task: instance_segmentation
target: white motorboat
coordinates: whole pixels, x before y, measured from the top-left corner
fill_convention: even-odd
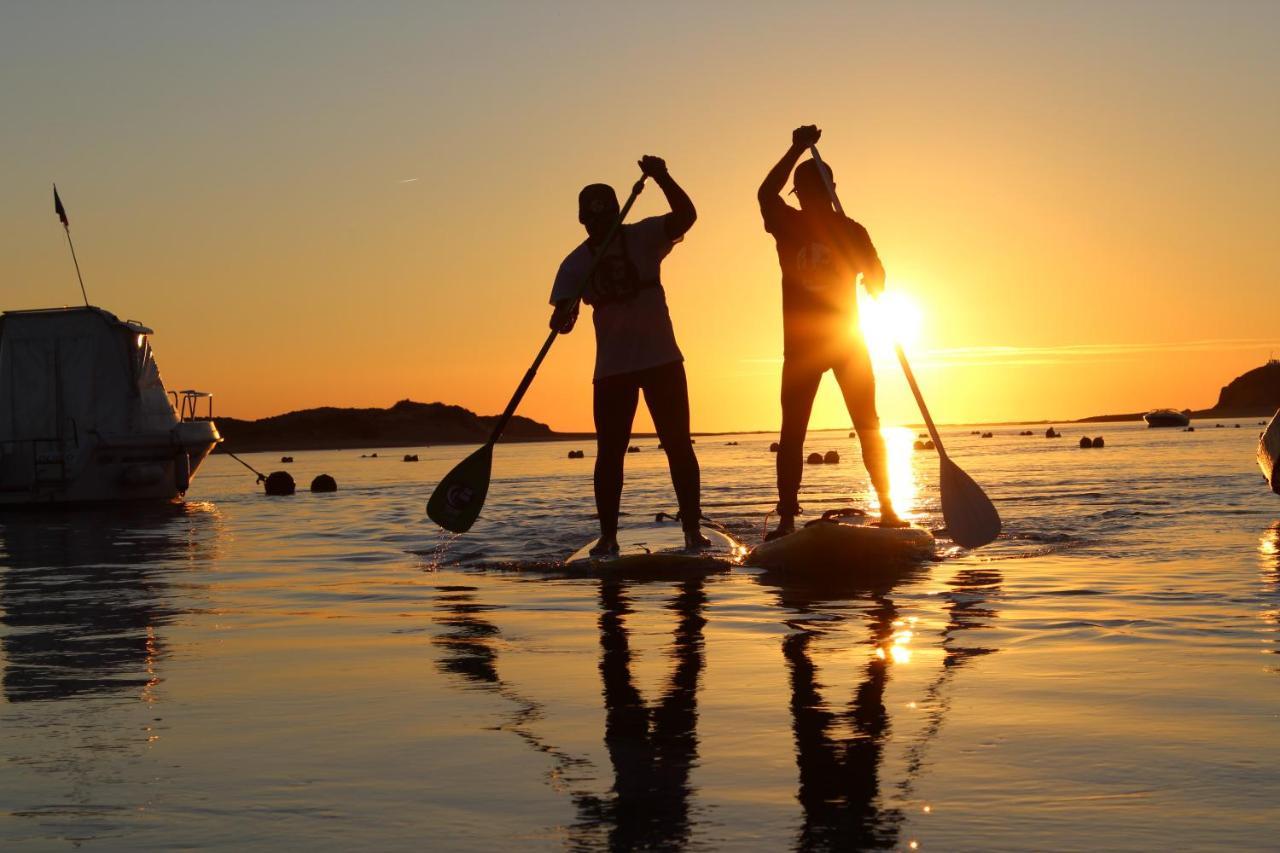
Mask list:
[[[1259,465],[1273,492],[1280,494],[1280,471],[1277,471],[1277,465],[1280,461],[1280,410],[1278,410],[1261,435],[1257,451],[1257,458]]]
[[[1150,427],[1185,427],[1189,425],[1190,419],[1187,413],[1171,409],[1159,409],[1144,413],[1143,418]]]
[[[130,501],[173,501],[183,497],[201,463],[221,439],[212,418],[212,396],[198,391],[165,392],[149,340],[152,330],[132,320],[123,321],[102,308],[86,307],[14,311],[0,313],[0,507],[57,505]],[[207,400],[206,415],[198,416],[196,406]]]

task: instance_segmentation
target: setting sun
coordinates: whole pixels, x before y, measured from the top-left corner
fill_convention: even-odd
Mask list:
[[[859,292],[859,323],[873,358],[878,361],[891,361],[895,360],[894,343],[901,343],[908,353],[919,343],[923,324],[923,313],[915,301],[902,291],[887,290],[876,299]]]

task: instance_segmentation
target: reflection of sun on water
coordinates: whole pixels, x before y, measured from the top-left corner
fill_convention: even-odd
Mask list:
[[[913,461],[915,453],[913,446],[915,438],[912,430],[902,427],[883,427],[882,434],[885,442],[890,486],[890,496],[897,514],[905,519],[913,519],[916,515],[917,484]],[[872,489],[869,499],[875,512],[879,512],[879,502]]]
[[[914,635],[913,629],[917,618],[913,617],[908,620],[896,620],[893,624],[894,630],[888,641],[880,645],[875,649],[875,653],[878,658],[897,664],[905,664],[911,661],[912,651],[909,645]]]

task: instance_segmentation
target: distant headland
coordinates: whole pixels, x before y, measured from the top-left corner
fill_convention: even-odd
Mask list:
[[[1273,359],[1264,365],[1242,374],[1221,388],[1217,402],[1212,408],[1199,410],[1183,409],[1190,418],[1236,418],[1271,417],[1280,407],[1280,360]],[[1076,422],[1108,422],[1138,420],[1142,418],[1143,412],[1103,415],[1085,418]]]
[[[313,408],[255,420],[215,417],[216,424],[225,441],[218,449],[236,452],[423,446],[429,444],[484,443],[499,416],[482,416],[460,406],[403,400],[388,408]],[[1215,407],[1199,410],[1184,410],[1191,418],[1216,418],[1269,417],[1280,408],[1280,361],[1273,360],[1236,378],[1221,389]],[[514,416],[504,433],[503,440],[512,442],[569,439],[593,439],[592,432],[556,432],[546,424],[521,416]],[[1143,412],[1091,416],[1074,422],[1092,423],[1142,420]],[[652,433],[635,433],[635,437],[647,437]]]
[[[225,441],[219,449],[232,452],[390,447],[453,443],[484,443],[499,416],[481,416],[461,406],[403,400],[388,408],[345,408],[325,407],[302,410],[256,420],[216,417],[215,422]],[[537,441],[570,436],[552,431],[548,425],[520,416],[514,416],[504,432],[503,441]]]

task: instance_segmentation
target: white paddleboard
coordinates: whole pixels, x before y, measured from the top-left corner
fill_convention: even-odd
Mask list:
[[[623,522],[618,533],[619,555],[606,557],[592,557],[589,552],[598,540],[594,539],[581,547],[565,561],[564,569],[570,573],[599,575],[619,573],[638,576],[675,574],[694,571],[724,571],[741,563],[748,549],[731,535],[718,529],[704,525],[700,530],[711,542],[710,547],[697,550],[686,549],[682,527],[678,521],[666,519],[640,522]]]
[[[868,516],[854,515],[814,521],[792,533],[756,546],[746,558],[746,565],[798,574],[831,574],[844,575],[860,572],[872,572],[927,560],[934,556],[934,538],[928,530],[914,525],[898,528],[875,526]]]

